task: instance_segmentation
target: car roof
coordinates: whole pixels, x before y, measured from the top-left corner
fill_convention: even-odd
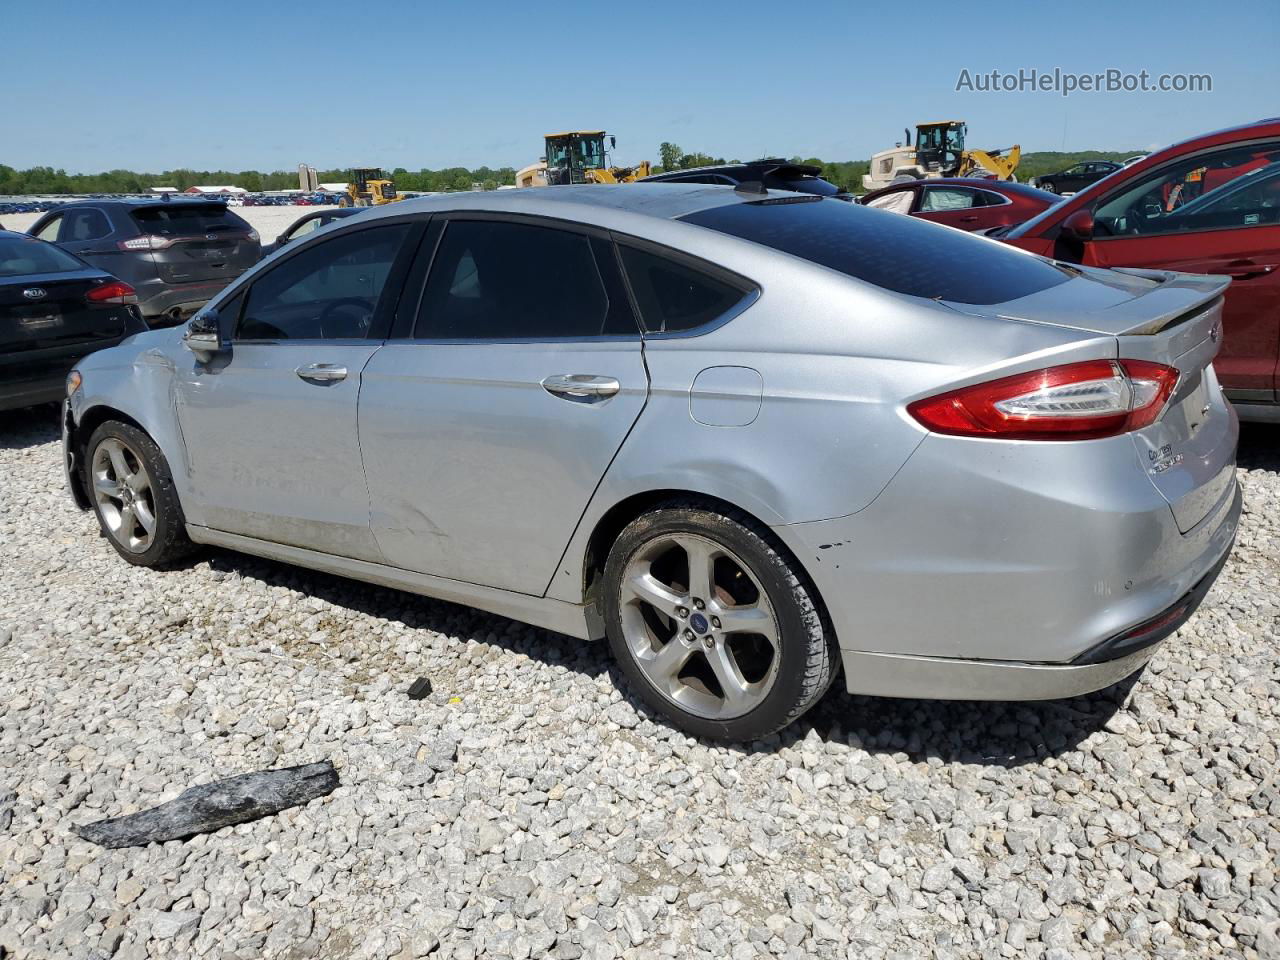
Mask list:
[[[607,212],[634,217],[676,219],[706,209],[767,198],[768,194],[747,193],[725,187],[696,184],[638,182],[618,185],[598,184],[564,185],[497,191],[456,192],[410,199],[369,209],[370,219],[415,212],[424,213],[462,211],[519,213],[565,219],[581,218],[590,222]]]
[[[122,197],[117,198],[72,200],[64,202],[47,212],[54,212],[81,207],[102,206],[133,208],[142,208],[155,206],[162,207],[226,205],[226,200],[218,198],[188,197],[167,199],[144,197],[132,198]]]

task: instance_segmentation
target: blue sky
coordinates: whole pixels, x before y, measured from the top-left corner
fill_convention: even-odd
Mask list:
[[[900,139],[902,127],[936,119],[967,119],[972,146],[1002,147],[1019,141],[1025,150],[1150,148],[1223,126],[1280,114],[1280,3],[1242,0],[1220,7],[1170,2],[1016,2],[979,11],[967,3],[669,3],[376,3],[361,16],[349,2],[216,3],[77,2],[5,3],[0,73],[0,162],[19,167],[46,164],[81,173],[113,168],[291,169],[303,160],[321,168],[366,164],[394,168],[522,165],[538,157],[544,132],[601,126],[618,137],[617,162],[656,160],[660,141],[725,157],[797,154],[835,160],[862,159]],[[961,68],[974,73],[1034,68],[1082,73],[1105,70],[1212,74],[1213,93],[956,93]],[[348,27],[368,24],[371,35],[345,38]]]

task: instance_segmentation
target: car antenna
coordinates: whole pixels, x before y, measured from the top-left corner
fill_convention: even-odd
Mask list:
[[[763,181],[757,180],[740,182],[735,187],[735,192],[756,195],[767,195],[767,191],[764,185]]]

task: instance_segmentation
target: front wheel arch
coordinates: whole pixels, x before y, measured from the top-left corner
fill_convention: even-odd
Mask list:
[[[72,420],[68,423],[69,433],[69,446],[74,457],[75,466],[73,476],[77,486],[72,491],[77,503],[84,509],[91,509],[86,468],[88,439],[101,424],[111,420],[123,422],[151,436],[144,426],[134,418],[117,409],[104,405],[98,405],[89,408],[82,414],[78,423]]]

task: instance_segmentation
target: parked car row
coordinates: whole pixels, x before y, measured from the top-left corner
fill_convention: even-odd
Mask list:
[[[59,205],[61,201],[47,200],[39,201],[6,201],[0,202],[0,214],[16,214],[48,211]]]

